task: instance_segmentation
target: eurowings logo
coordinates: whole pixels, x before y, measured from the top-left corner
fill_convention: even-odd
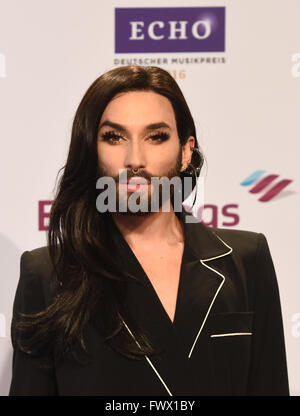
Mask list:
[[[274,183],[275,179],[276,179],[280,176],[275,174],[270,174],[262,178],[260,177],[266,172],[263,170],[257,170],[241,182],[241,186],[248,186],[254,183],[256,184],[250,189],[249,188],[249,192],[254,194],[259,193],[265,190],[264,194],[257,200],[263,202],[267,202],[274,198],[277,195],[286,187],[293,181],[289,179],[283,179],[278,182]],[[274,185],[270,188],[266,189],[270,184]],[[258,178],[260,180],[257,182]]]

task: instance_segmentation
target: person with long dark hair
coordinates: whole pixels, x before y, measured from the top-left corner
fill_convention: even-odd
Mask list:
[[[198,145],[193,118],[180,88],[167,71],[157,67],[126,66],[110,70],[95,80],[84,95],[75,114],[69,151],[51,210],[47,246],[22,253],[20,278],[14,301],[11,333],[14,350],[10,395],[289,395],[281,309],[276,276],[265,235],[256,232],[208,227],[200,221],[188,221],[189,211],[174,209],[177,195],[186,196],[185,179],[192,178],[192,190],[199,177],[204,158]],[[152,178],[180,179],[181,190],[171,186],[169,196],[165,197],[160,184],[155,195]],[[102,189],[99,184],[103,178],[111,179],[115,187],[107,193],[116,209],[106,209],[102,197],[108,188]],[[129,207],[129,201],[136,197],[147,209],[134,210]],[[119,208],[124,202],[129,208],[124,211]],[[157,210],[150,209],[155,201],[159,205]]]

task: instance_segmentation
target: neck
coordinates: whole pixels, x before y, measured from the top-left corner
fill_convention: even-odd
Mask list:
[[[185,242],[184,241],[184,232],[183,223],[179,220],[174,211],[171,203],[169,212],[163,212],[161,207],[159,212],[152,212],[146,215],[142,216],[126,215],[118,213],[111,213],[112,218],[129,245],[133,246],[139,244],[146,246],[166,244],[171,245]]]

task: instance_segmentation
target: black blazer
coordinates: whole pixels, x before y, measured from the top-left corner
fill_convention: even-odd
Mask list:
[[[87,325],[85,335],[86,345],[93,360],[88,364],[81,364],[69,359],[57,360],[53,357],[53,368],[45,370],[40,364],[40,358],[33,358],[18,350],[13,330],[12,341],[14,349],[12,379],[9,395],[111,395],[115,396],[186,395],[289,395],[284,336],[278,287],[273,264],[265,236],[260,233],[230,229],[210,228],[201,223],[185,223],[186,213],[178,214],[184,224],[185,241],[174,322],[170,320],[151,283],[131,249],[116,226],[111,220],[112,233],[116,246],[116,255],[122,265],[139,278],[138,282],[128,281],[128,301],[132,315],[163,350],[160,355],[138,361],[126,358],[113,350],[103,339],[93,320]],[[45,308],[51,302],[50,277],[52,269],[46,246],[30,251],[24,252],[21,258],[21,272],[14,303],[14,312],[36,312]],[[124,322],[127,330],[135,337],[128,325]],[[96,316],[94,321],[101,318]]]

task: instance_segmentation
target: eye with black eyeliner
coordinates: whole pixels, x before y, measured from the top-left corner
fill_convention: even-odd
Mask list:
[[[116,143],[123,137],[117,134],[113,131],[108,131],[101,135],[103,141],[113,144]],[[158,132],[148,138],[152,140],[153,141],[159,143],[161,143],[169,139],[170,135],[168,133],[164,132]]]
[[[115,143],[119,141],[117,140],[123,137],[119,135],[112,131],[108,131],[101,135],[101,136],[103,140],[104,141],[112,143]]]
[[[150,139],[155,140],[153,141],[163,142],[169,139],[170,135],[168,133],[164,132],[158,132],[158,133],[154,135],[149,137]]]

